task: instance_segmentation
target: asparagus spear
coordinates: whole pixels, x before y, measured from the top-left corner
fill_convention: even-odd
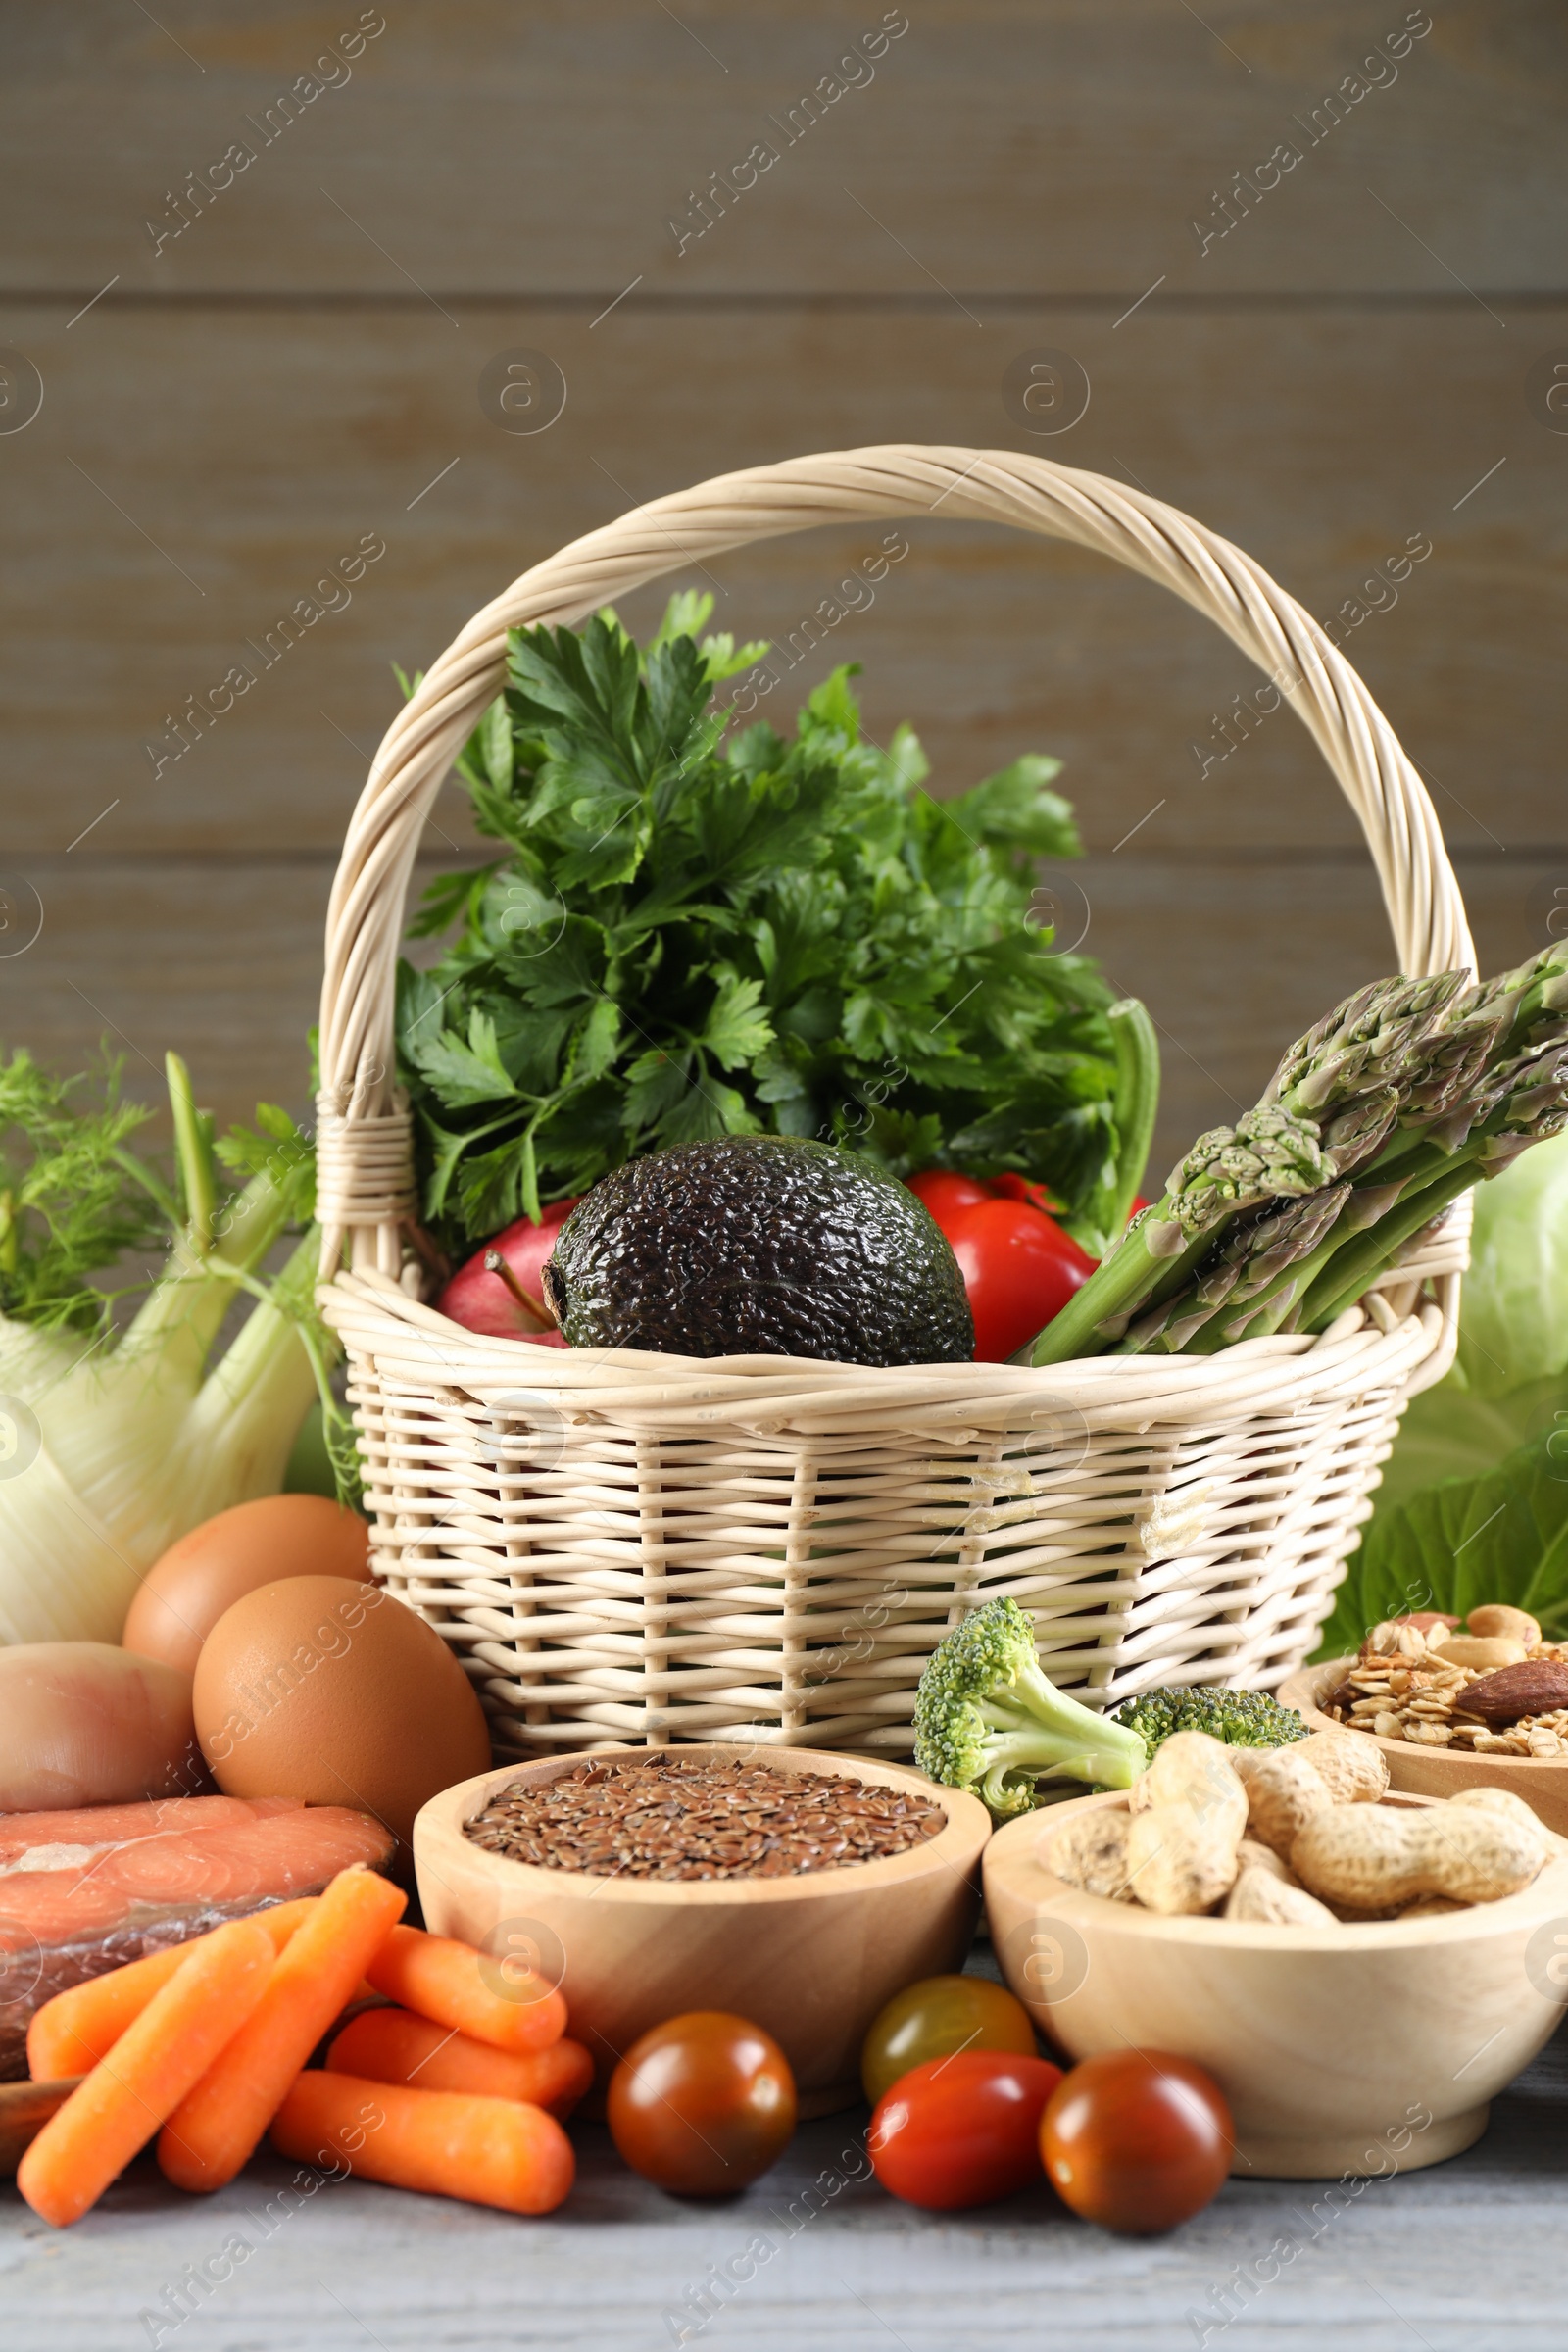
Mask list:
[[[1284,1205],[1237,1223],[1191,1286],[1129,1329],[1121,1352],[1182,1352],[1205,1327],[1222,1324],[1228,1336],[1238,1336],[1276,1291],[1283,1276],[1299,1261],[1310,1257],[1340,1217],[1352,1192],[1348,1182],[1319,1189]]]
[[[1204,1133],[1172,1171],[1160,1201],[1133,1222],[1115,1250],[1037,1339],[1031,1360],[1038,1366],[1096,1351],[1107,1338],[1119,1338],[1129,1316],[1152,1296],[1166,1274],[1176,1290],[1208,1253],[1211,1245],[1235,1217],[1268,1200],[1316,1192],[1329,1178],[1315,1122],[1270,1105],[1261,1105],[1231,1126]],[[1096,1331],[1108,1322],[1111,1332]]]
[[[1286,1276],[1280,1273],[1244,1318],[1223,1311],[1189,1326],[1188,1346],[1196,1339],[1196,1352],[1288,1327],[1321,1332],[1363,1294],[1448,1205],[1479,1179],[1495,1173],[1522,1150],[1568,1123],[1568,1043],[1556,1042],[1499,1064],[1451,1115],[1465,1123],[1465,1140],[1454,1150],[1429,1136],[1396,1169],[1395,1183],[1365,1183],[1351,1190],[1348,1209]]]
[[[1414,981],[1399,975],[1363,988],[1312,1027],[1286,1052],[1261,1101],[1315,1118],[1366,1095],[1381,1095],[1390,1085],[1400,1087],[1428,1065],[1432,1034],[1466,984],[1466,974],[1456,971]]]
[[[1349,1246],[1333,1253],[1303,1298],[1300,1328],[1321,1331],[1362,1294],[1396,1251],[1476,1180],[1496,1174],[1522,1151],[1568,1126],[1568,1042],[1559,1042],[1541,1052],[1515,1056],[1506,1066],[1506,1084],[1494,1108],[1458,1151],[1424,1183],[1404,1186],[1396,1205]]]
[[[1031,1361],[1045,1365],[1114,1345],[1204,1351],[1284,1327],[1320,1331],[1360,1295],[1459,1194],[1542,1137],[1568,1124],[1568,950],[1565,944],[1479,987],[1458,971],[1415,981],[1398,975],[1359,990],[1296,1042],[1283,1058],[1255,1111],[1201,1138],[1172,1173],[1161,1201],[1143,1217],[1035,1344]]]

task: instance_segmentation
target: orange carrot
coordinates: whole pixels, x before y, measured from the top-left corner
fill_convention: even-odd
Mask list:
[[[208,1937],[153,1997],[121,2037],[109,2058],[99,2063],[45,2126],[20,2161],[18,2186],[36,2214],[58,2228],[79,2219],[186,2096],[260,2004],[275,1965],[272,1941],[253,1919],[231,1922]]]
[[[564,2199],[574,2180],[574,2153],[562,2126],[538,2107],[508,2099],[409,2088],[341,2074],[313,2071],[299,2076],[270,2127],[271,2144],[287,2158],[327,2168],[339,2163],[359,2178],[527,2214],[549,2213]]]
[[[27,2030],[28,2069],[33,2081],[43,2082],[88,2071],[102,2059],[156,1993],[209,1937],[201,1936],[145,1957],[65,1990],[45,2003],[34,2015]],[[270,1907],[253,1915],[279,1952],[319,1899],[308,1897]]]
[[[559,1990],[525,1970],[513,1972],[511,1962],[489,1960],[466,1942],[400,1926],[393,1931],[365,1973],[377,1990],[420,2015],[501,2049],[529,2054],[547,2047],[563,2036],[567,2021],[566,2006]]]
[[[169,2180],[189,2191],[218,2189],[233,2179],[250,2156],[313,2048],[346,2004],[368,1960],[406,1907],[407,1896],[387,1880],[359,1865],[338,1874],[276,1960],[262,2001],[230,2043],[183,2098],[159,2136],[158,2160]]]
[[[333,2040],[326,2059],[327,2070],[429,2090],[511,2098],[536,2104],[564,2122],[590,2086],[594,2061],[584,2045],[564,2036],[543,2051],[525,2056],[503,2051],[400,2009],[376,2008],[351,2021]]]

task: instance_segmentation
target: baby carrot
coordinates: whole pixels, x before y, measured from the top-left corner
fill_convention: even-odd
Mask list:
[[[508,2099],[409,2088],[336,2073],[314,2071],[300,2074],[270,2127],[271,2143],[284,2157],[315,2165],[344,2164],[357,2177],[529,2215],[550,2212],[563,2201],[573,2183],[575,2156],[561,2125],[536,2106]]]
[[[18,2165],[18,2186],[34,2211],[57,2228],[79,2219],[180,2103],[263,1999],[274,1962],[272,1941],[256,1922],[244,1918],[208,1936],[125,2030],[110,2056],[98,2064],[40,2132]]]
[[[41,2082],[87,2071],[103,2058],[162,1985],[172,1978],[208,1937],[198,1937],[144,1957],[65,1990],[42,2005],[29,2023],[26,2042],[29,2075]],[[253,1915],[279,1952],[319,1898],[307,1897],[270,1907]]]
[[[563,2035],[567,2022],[566,2006],[559,1990],[524,1970],[509,1976],[510,1962],[489,1962],[488,1970],[506,1988],[497,1992],[484,1979],[481,1954],[469,1944],[401,1926],[393,1931],[365,1973],[381,1993],[425,2017],[501,2049],[529,2054],[549,2046]]]
[[[369,1958],[406,1907],[407,1896],[387,1880],[359,1865],[339,1873],[276,1960],[261,2002],[217,2061],[188,2091],[159,2136],[158,2160],[172,2184],[191,2191],[218,2189],[233,2179],[255,2149],[294,2077],[352,1993]]]
[[[594,2061],[584,2045],[564,2036],[544,2050],[527,2055],[506,2052],[400,2009],[376,2008],[354,2018],[334,2039],[326,2057],[327,2070],[429,2090],[511,2098],[536,2104],[564,2122],[590,2086]]]

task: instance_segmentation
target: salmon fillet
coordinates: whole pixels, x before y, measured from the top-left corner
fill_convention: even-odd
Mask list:
[[[202,1830],[304,1808],[302,1799],[289,1797],[246,1799],[218,1795],[159,1799],[48,1812],[0,1813],[0,1870],[38,1846],[111,1845],[177,1830]]]
[[[305,1807],[293,1799],[243,1800],[215,1796],[40,1814],[0,1816],[0,2081],[25,2075],[24,2032],[36,2007],[70,1985],[209,1931],[223,1921],[320,1890],[337,1872],[358,1862],[385,1868],[395,1850],[392,1834],[370,1816],[339,1807]]]

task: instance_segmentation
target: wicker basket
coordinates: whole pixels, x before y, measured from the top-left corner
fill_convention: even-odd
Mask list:
[[[1307,614],[1240,551],[1158,501],[1106,479],[1014,453],[895,446],[803,459],[730,475],[641,508],[534,567],[469,622],[388,730],[354,816],[331,900],[320,1032],[319,1196],[324,1244],[322,1307],[346,1343],[379,1577],[443,1634],[477,1684],[503,1751],[732,1739],[907,1755],[914,1688],[929,1651],[967,1603],[1007,1592],[1031,1609],[1051,1675],[1102,1705],[1169,1680],[1275,1687],[1312,1647],[1407,1395],[1445,1370],[1452,1351],[1467,1210],[1462,1204],[1438,1244],[1321,1338],[1269,1337],[1208,1358],[1101,1358],[1035,1371],[989,1364],[875,1369],[766,1356],[700,1361],[624,1350],[571,1353],[473,1336],[420,1303],[405,1228],[414,1206],[410,1117],[392,1082],[393,977],[407,888],[423,820],[455,755],[501,684],[508,626],[577,622],[609,599],[726,549],[817,524],[924,514],[1008,523],[1114,557],[1200,610],[1270,675],[1309,729],[1363,824],[1404,971],[1420,975],[1472,961],[1463,908],[1426,791],[1362,684]]]

